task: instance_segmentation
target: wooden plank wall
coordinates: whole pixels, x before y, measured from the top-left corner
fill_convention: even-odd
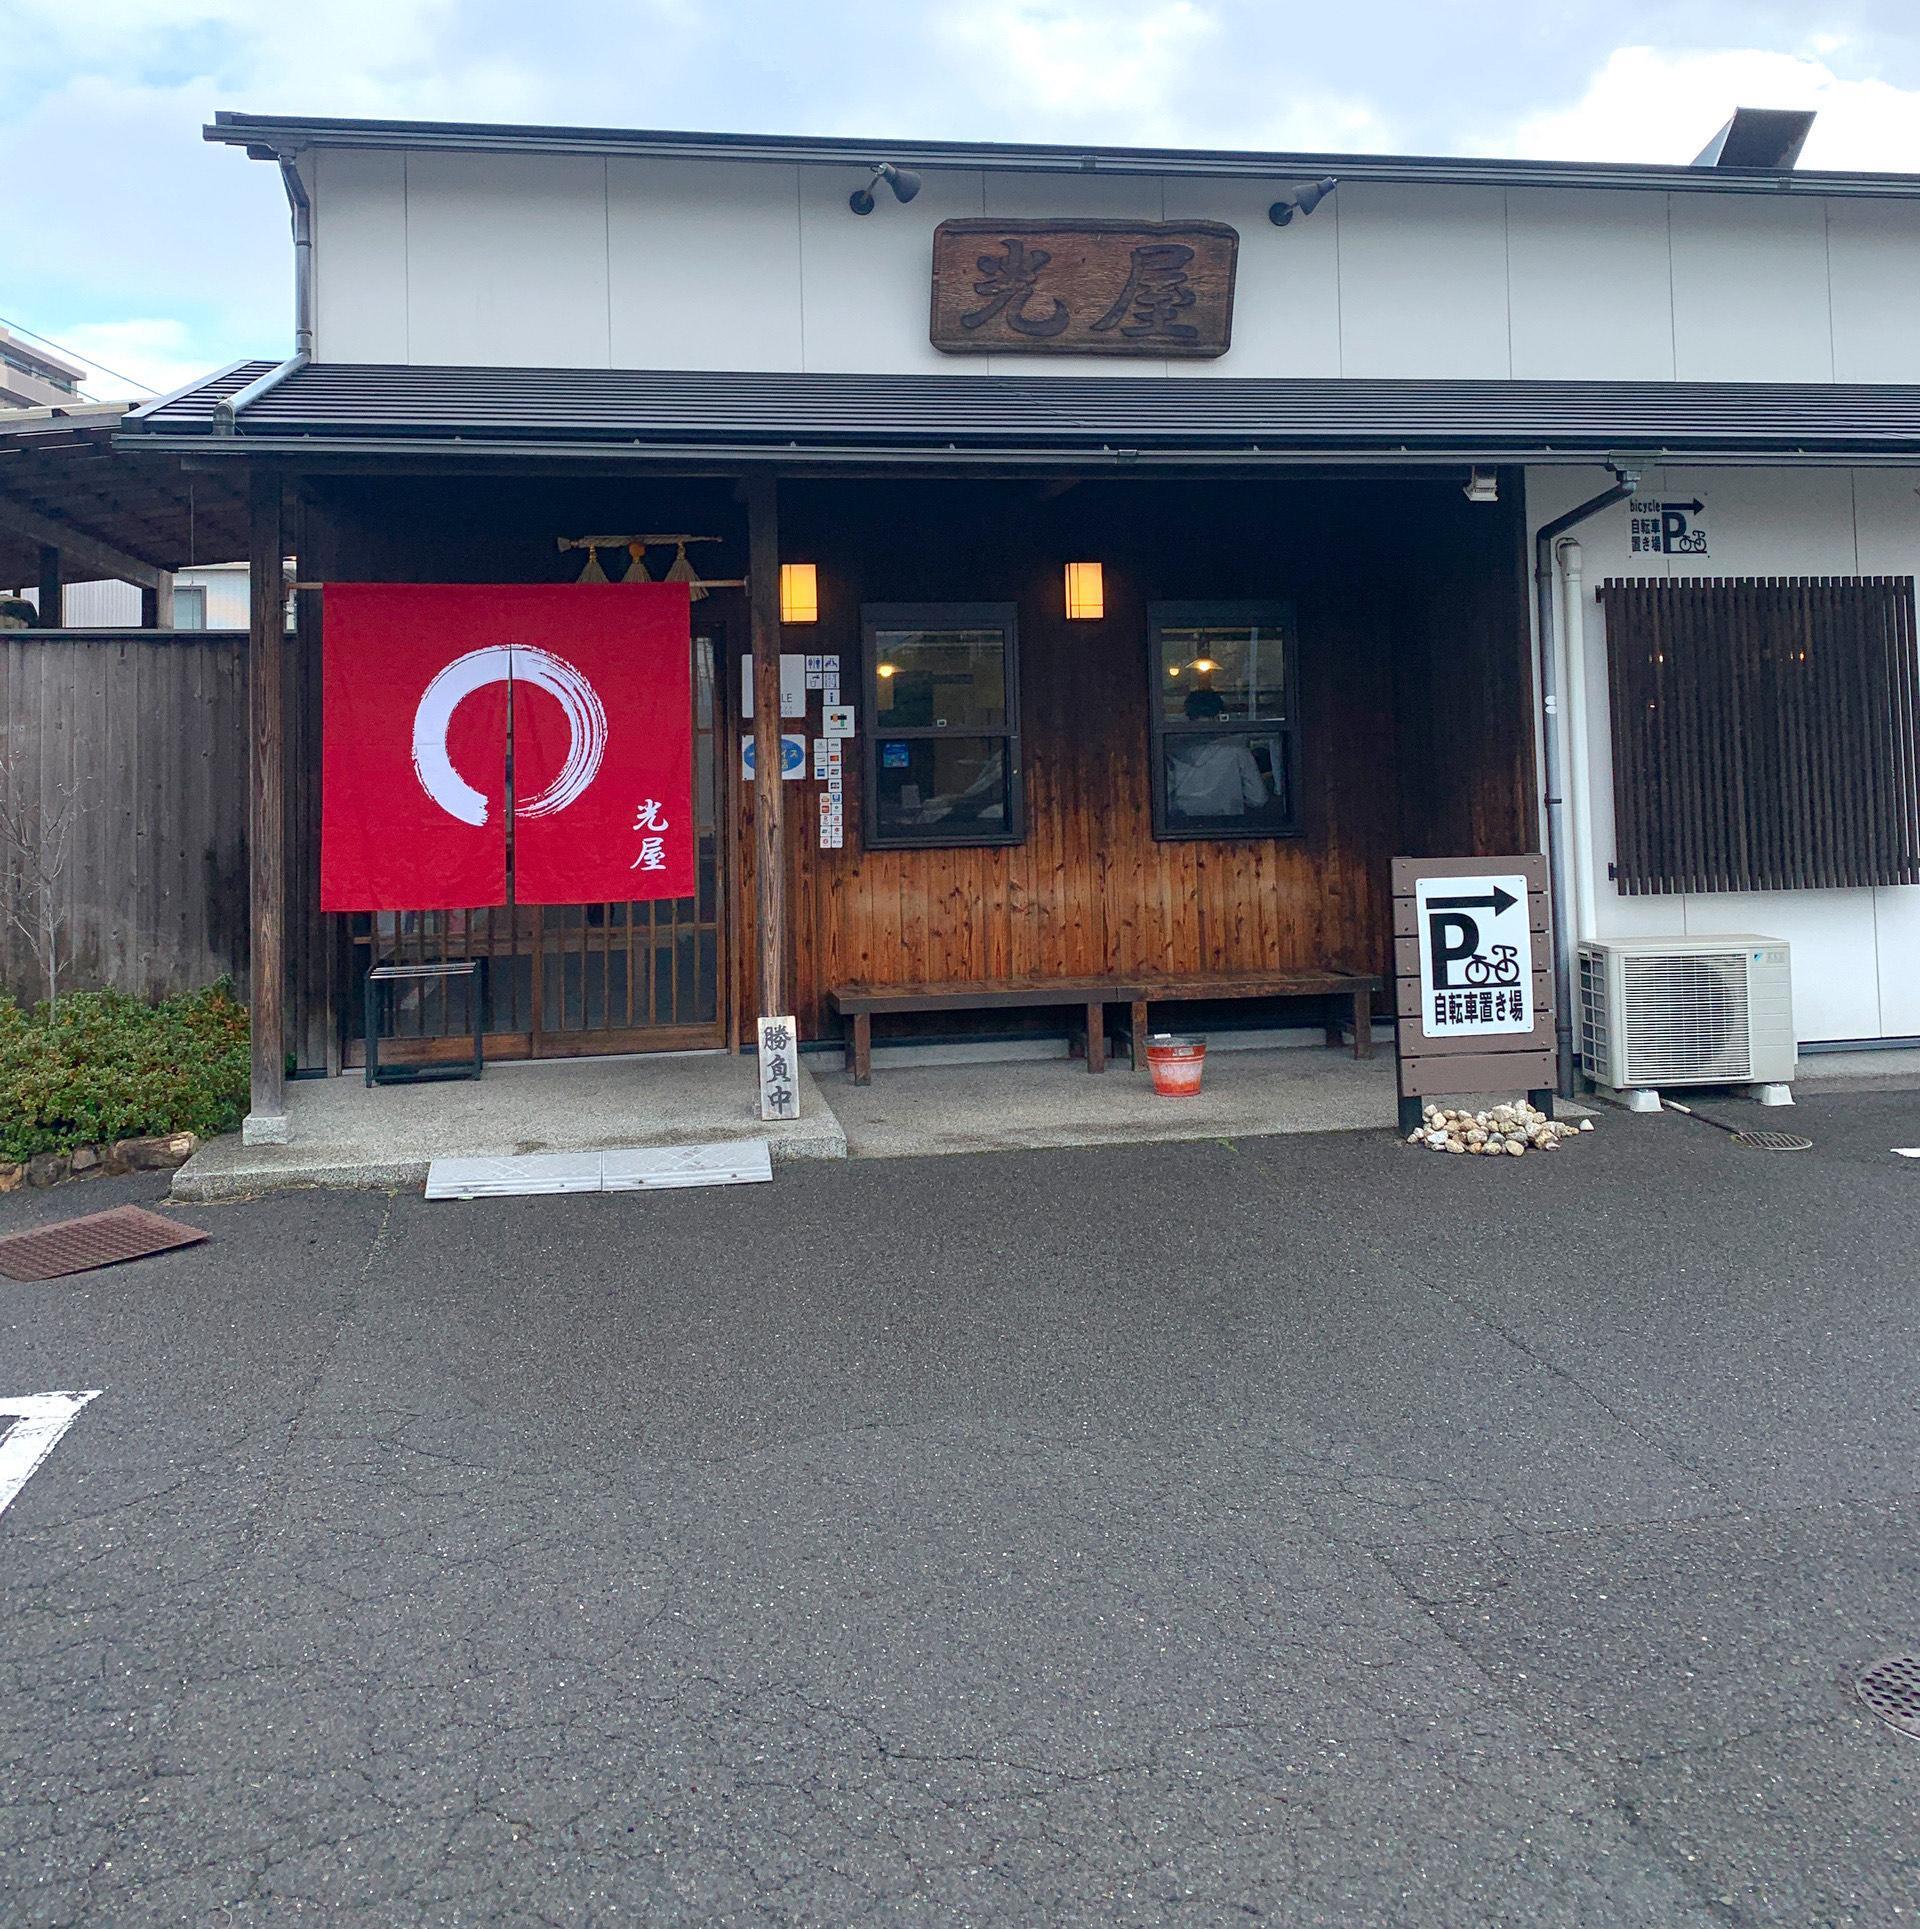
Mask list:
[[[0,775],[12,801],[40,814],[56,812],[63,790],[76,791],[76,814],[60,893],[68,956],[61,969],[64,989],[111,987],[150,997],[199,987],[226,973],[244,983],[247,942],[247,874],[245,838],[246,668],[244,636],[207,632],[131,637],[109,633],[0,633],[0,714],[6,728]],[[32,952],[11,929],[0,933],[0,986],[25,999],[45,995]]]
[[[1498,505],[1465,503],[1458,479],[1079,482],[1036,479],[781,481],[782,556],[819,564],[822,621],[787,631],[787,648],[841,654],[846,696],[865,714],[858,613],[864,601],[1013,600],[1019,605],[1028,838],[1017,848],[862,852],[859,756],[849,766],[845,849],[819,851],[814,782],[792,786],[786,851],[801,1020],[810,1034],[823,1031],[822,992],[831,982],[1104,970],[1200,970],[1340,962],[1384,972],[1390,963],[1389,859],[1401,853],[1531,850],[1536,844],[1521,478],[1503,471]],[[303,580],[572,581],[581,559],[555,551],[556,534],[681,529],[725,538],[691,553],[703,574],[737,577],[745,568],[743,509],[727,478],[500,479],[312,479],[304,487]],[[1160,599],[1291,598],[1301,627],[1304,835],[1284,840],[1156,843],[1149,817],[1146,603]],[[737,759],[739,656],[728,663],[725,807],[735,832],[727,890],[740,940],[731,947],[737,1014],[754,1012],[753,873]],[[1065,561],[1101,560],[1108,603],[1101,623],[1067,624],[1061,609]],[[305,939],[289,926],[295,957],[334,938],[311,907]]]
[[[1200,972],[1340,964],[1384,973],[1391,963],[1389,859],[1400,852],[1531,849],[1532,740],[1517,476],[1495,506],[1465,504],[1458,483],[1085,483],[1064,491],[1043,482],[786,484],[781,497],[783,556],[820,566],[821,622],[788,632],[788,648],[841,654],[844,692],[869,726],[858,610],[866,602],[1010,599],[1018,604],[1027,839],[1016,847],[862,851],[860,757],[847,769],[846,848],[818,850],[813,783],[795,785],[788,851],[801,1024],[815,1036],[828,1026],[821,999],[829,985],[1120,971]],[[1293,600],[1300,628],[1303,835],[1286,839],[1161,842],[1152,837],[1149,800],[1147,603],[1160,600],[1272,597]],[[1067,559],[1103,562],[1107,613],[1097,624],[1064,620],[1061,573]],[[752,850],[739,839],[735,870],[750,903]],[[746,947],[737,992],[751,1010]]]

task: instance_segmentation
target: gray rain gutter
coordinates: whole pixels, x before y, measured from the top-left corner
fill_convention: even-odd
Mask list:
[[[231,395],[218,400],[213,409],[213,433],[229,437],[237,432],[237,418],[246,408],[309,364],[314,353],[312,207],[293,152],[275,153],[290,208],[294,257],[294,355]]]
[[[1631,496],[1639,487],[1640,473],[1614,462],[1607,463],[1617,480],[1608,488],[1542,525],[1535,537],[1536,630],[1544,741],[1546,830],[1552,902],[1556,1027],[1556,1087],[1561,1098],[1574,1097],[1573,996],[1573,905],[1565,827],[1565,756],[1561,741],[1557,635],[1554,618],[1554,540],[1610,506]]]
[[[288,149],[275,155],[290,205],[295,265],[295,353],[303,362],[314,354],[312,204],[299,172],[297,154]]]
[[[212,412],[212,433],[227,438],[237,434],[238,418],[242,411],[308,365],[311,356],[303,348],[240,389],[216,402]]]

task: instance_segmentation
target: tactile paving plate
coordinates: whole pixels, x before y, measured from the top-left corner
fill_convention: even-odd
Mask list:
[[[208,1233],[138,1207],[124,1206],[0,1237],[0,1277],[19,1282],[39,1281],[86,1271],[206,1241]]]

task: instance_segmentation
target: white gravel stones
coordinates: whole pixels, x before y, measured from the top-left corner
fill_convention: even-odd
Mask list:
[[[1428,1105],[1424,1111],[1421,1127],[1407,1135],[1407,1144],[1455,1154],[1524,1156],[1527,1152],[1556,1150],[1563,1141],[1594,1130],[1591,1118],[1578,1123],[1551,1120],[1528,1102],[1514,1102],[1478,1112]]]

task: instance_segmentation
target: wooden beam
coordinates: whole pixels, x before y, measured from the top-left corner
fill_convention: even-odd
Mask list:
[[[759,1016],[786,1014],[790,981],[784,826],[784,784],[781,759],[779,555],[776,484],[773,477],[758,473],[747,480],[749,636],[753,670],[755,779],[753,788]]]
[[[38,558],[37,609],[41,628],[62,628],[63,610],[63,559],[61,550],[56,544],[41,542]]]
[[[96,570],[105,577],[147,586],[155,583],[164,572],[157,565],[118,548],[83,529],[45,514],[0,494],[0,529],[8,529],[60,552],[69,571],[77,567]]]
[[[285,1003],[285,647],[282,480],[275,470],[250,472],[249,785],[248,835],[249,849],[251,1063],[251,1101],[242,1136],[247,1143],[283,1143],[288,1137],[284,1095]]]

